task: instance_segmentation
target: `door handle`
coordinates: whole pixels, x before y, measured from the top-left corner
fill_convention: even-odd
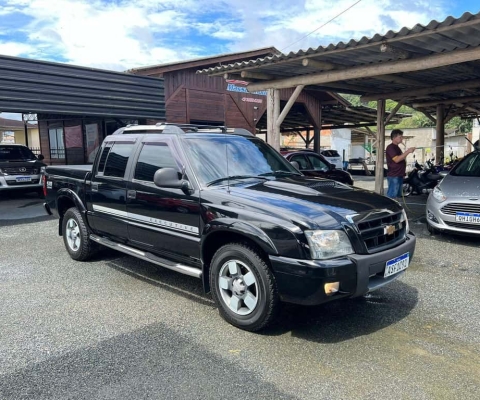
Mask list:
[[[98,183],[92,183],[91,186],[91,190],[94,192],[98,192]]]
[[[127,193],[127,198],[130,199],[136,199],[136,191],[134,190],[128,190]]]

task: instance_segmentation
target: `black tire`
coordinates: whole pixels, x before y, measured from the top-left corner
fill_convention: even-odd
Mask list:
[[[404,183],[402,187],[402,192],[404,197],[406,197],[410,196],[413,192],[413,187],[408,183]]]
[[[441,231],[437,229],[432,226],[427,222],[427,229],[431,235],[436,235],[441,233]]]
[[[93,242],[89,239],[89,234],[88,229],[84,222],[80,213],[77,208],[73,207],[66,211],[63,217],[62,226],[63,239],[66,248],[71,258],[78,261],[84,261],[89,259],[97,252],[98,248],[97,244]]]
[[[275,320],[279,310],[280,301],[273,274],[266,263],[255,250],[246,244],[232,243],[221,247],[215,254],[211,262],[210,275],[210,282],[213,297],[219,309],[220,315],[229,323],[243,330],[254,332],[265,328]]]

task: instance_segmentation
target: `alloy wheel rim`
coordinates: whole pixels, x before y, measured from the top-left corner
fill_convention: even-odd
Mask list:
[[[67,221],[66,228],[66,236],[68,245],[72,251],[78,251],[79,248],[81,243],[80,233],[80,229],[75,219],[72,218]]]
[[[257,280],[251,269],[244,263],[238,260],[230,260],[222,265],[218,277],[218,282],[222,299],[229,309],[236,314],[244,316],[252,313],[256,308],[258,303],[259,289]]]

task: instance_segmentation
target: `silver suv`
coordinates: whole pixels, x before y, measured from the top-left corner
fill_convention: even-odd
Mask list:
[[[43,197],[43,185],[42,178],[46,165],[40,161],[44,159],[43,155],[35,156],[33,152],[26,146],[17,144],[0,144],[0,194],[7,191],[18,190],[37,192],[40,197]]]

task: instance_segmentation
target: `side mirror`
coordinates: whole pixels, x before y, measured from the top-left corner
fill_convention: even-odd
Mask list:
[[[331,171],[332,170],[336,169],[336,165],[331,163],[329,163],[329,167]]]
[[[179,173],[176,169],[172,168],[161,168],[156,171],[154,175],[154,184],[159,187],[168,188],[174,188],[183,190],[186,194],[190,193],[191,188],[189,182],[186,180],[179,178]]]
[[[44,156],[41,154],[37,156],[37,159],[40,161],[44,160]]]
[[[290,161],[290,164],[293,166],[298,170],[300,170],[300,166],[298,162],[296,161]]]
[[[448,171],[440,171],[439,174],[439,175],[443,176],[441,177],[443,178],[448,175]]]

